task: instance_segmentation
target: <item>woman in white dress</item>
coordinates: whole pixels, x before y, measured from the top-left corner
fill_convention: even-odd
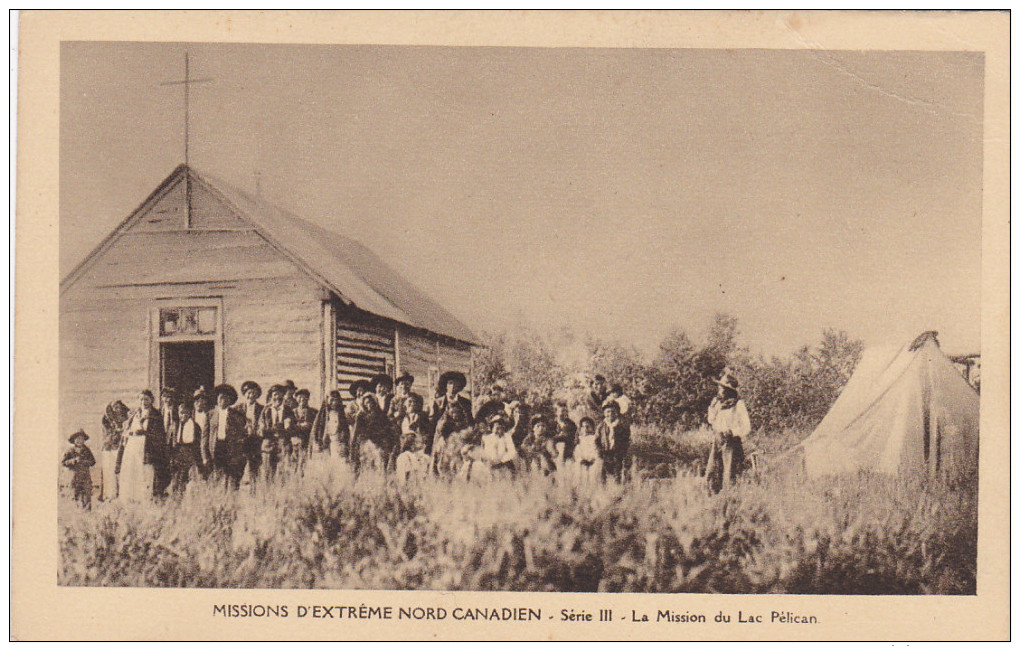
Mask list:
[[[154,397],[150,390],[142,390],[139,396],[140,408],[133,412],[126,425],[124,436],[124,446],[119,483],[120,497],[125,500],[138,502],[150,500],[153,495],[153,487],[156,467],[161,466],[165,460],[165,436],[160,412],[154,408]]]

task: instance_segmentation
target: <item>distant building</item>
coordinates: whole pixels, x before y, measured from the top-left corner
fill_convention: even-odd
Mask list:
[[[354,240],[317,226],[182,164],[128,217],[60,283],[60,428],[64,434],[83,426],[93,435],[108,402],[118,398],[134,408],[139,389],[170,386],[184,392],[226,381],[236,386],[249,378],[266,387],[289,378],[311,391],[314,406],[330,389],[340,388],[346,398],[351,381],[384,372],[394,376],[405,370],[415,376],[414,389],[429,401],[440,372],[456,368],[472,378],[472,350],[477,337],[463,324]]]

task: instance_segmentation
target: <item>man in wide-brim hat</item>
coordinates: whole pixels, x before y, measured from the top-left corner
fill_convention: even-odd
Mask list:
[[[370,381],[365,379],[358,379],[351,383],[348,389],[349,394],[355,399],[359,399],[364,393],[372,391],[372,385]]]
[[[469,428],[473,425],[472,406],[471,401],[460,394],[467,382],[465,374],[455,371],[449,371],[440,375],[436,396],[432,404],[429,416],[430,426],[434,431],[434,438],[431,445],[434,459],[441,465],[450,461],[442,459],[447,446],[447,440],[451,435]]]
[[[221,407],[228,407],[232,406],[237,402],[238,394],[233,386],[224,383],[216,386],[213,391],[216,399],[217,405]]]
[[[437,391],[441,394],[449,394],[449,386],[454,385],[453,395],[457,394],[465,388],[467,383],[467,378],[462,372],[456,371],[447,371],[440,376],[437,387]]]
[[[370,390],[375,396],[380,409],[384,414],[389,415],[392,401],[394,397],[393,392],[393,388],[394,380],[387,374],[381,373],[374,376],[370,383]]]
[[[246,397],[248,392],[254,392],[254,399],[257,400],[262,397],[262,389],[258,383],[254,381],[248,380],[242,383],[241,390],[242,395]]]
[[[406,414],[406,399],[411,393],[411,387],[414,381],[414,377],[405,371],[394,381],[395,392],[389,402],[388,406],[384,411],[392,422],[398,427],[400,427]]]
[[[711,380],[718,386],[718,391],[708,410],[707,421],[715,433],[706,468],[705,476],[711,490],[716,492],[736,479],[742,470],[744,460],[743,439],[752,432],[747,408],[739,394],[739,384],[737,378],[726,370],[720,378]]]
[[[348,423],[352,425],[357,415],[361,410],[361,400],[365,393],[372,392],[372,386],[370,381],[365,379],[358,379],[351,383],[348,390],[352,400],[346,407],[346,414]]]
[[[214,388],[215,407],[206,413],[203,405],[196,406],[194,417],[196,423],[202,430],[202,445],[199,450],[204,464],[212,464],[218,474],[224,477],[229,485],[237,488],[243,475],[250,449],[244,414],[240,408],[232,406],[237,402],[237,394],[234,388],[228,384],[220,384]],[[201,399],[196,392],[196,400]],[[252,468],[257,471],[257,463]]]

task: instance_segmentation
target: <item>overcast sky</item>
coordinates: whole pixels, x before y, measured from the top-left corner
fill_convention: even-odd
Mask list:
[[[499,330],[523,318],[539,327],[565,324],[652,350],[672,326],[701,334],[716,311],[739,317],[744,339],[754,350],[781,354],[818,339],[823,327],[837,327],[874,344],[937,328],[947,351],[979,349],[983,58],[965,53],[304,46],[64,43],[61,61],[61,270],[64,275],[183,160],[182,90],[158,85],[183,76],[183,52],[191,51],[193,77],[216,79],[192,89],[192,164],[253,192],[258,170],[263,197],[309,220],[359,239],[475,330]]]

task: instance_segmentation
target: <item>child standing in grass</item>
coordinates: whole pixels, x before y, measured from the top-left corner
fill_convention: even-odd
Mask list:
[[[595,424],[592,418],[586,416],[580,420],[578,441],[574,451],[574,458],[578,467],[581,481],[587,484],[594,484],[600,476],[602,468],[596,440],[596,433]]]
[[[89,448],[85,444],[89,437],[83,430],[79,430],[70,436],[69,440],[73,445],[65,454],[61,464],[73,472],[72,484],[74,500],[87,510],[91,509],[92,488],[91,469],[96,463],[94,456]]]

